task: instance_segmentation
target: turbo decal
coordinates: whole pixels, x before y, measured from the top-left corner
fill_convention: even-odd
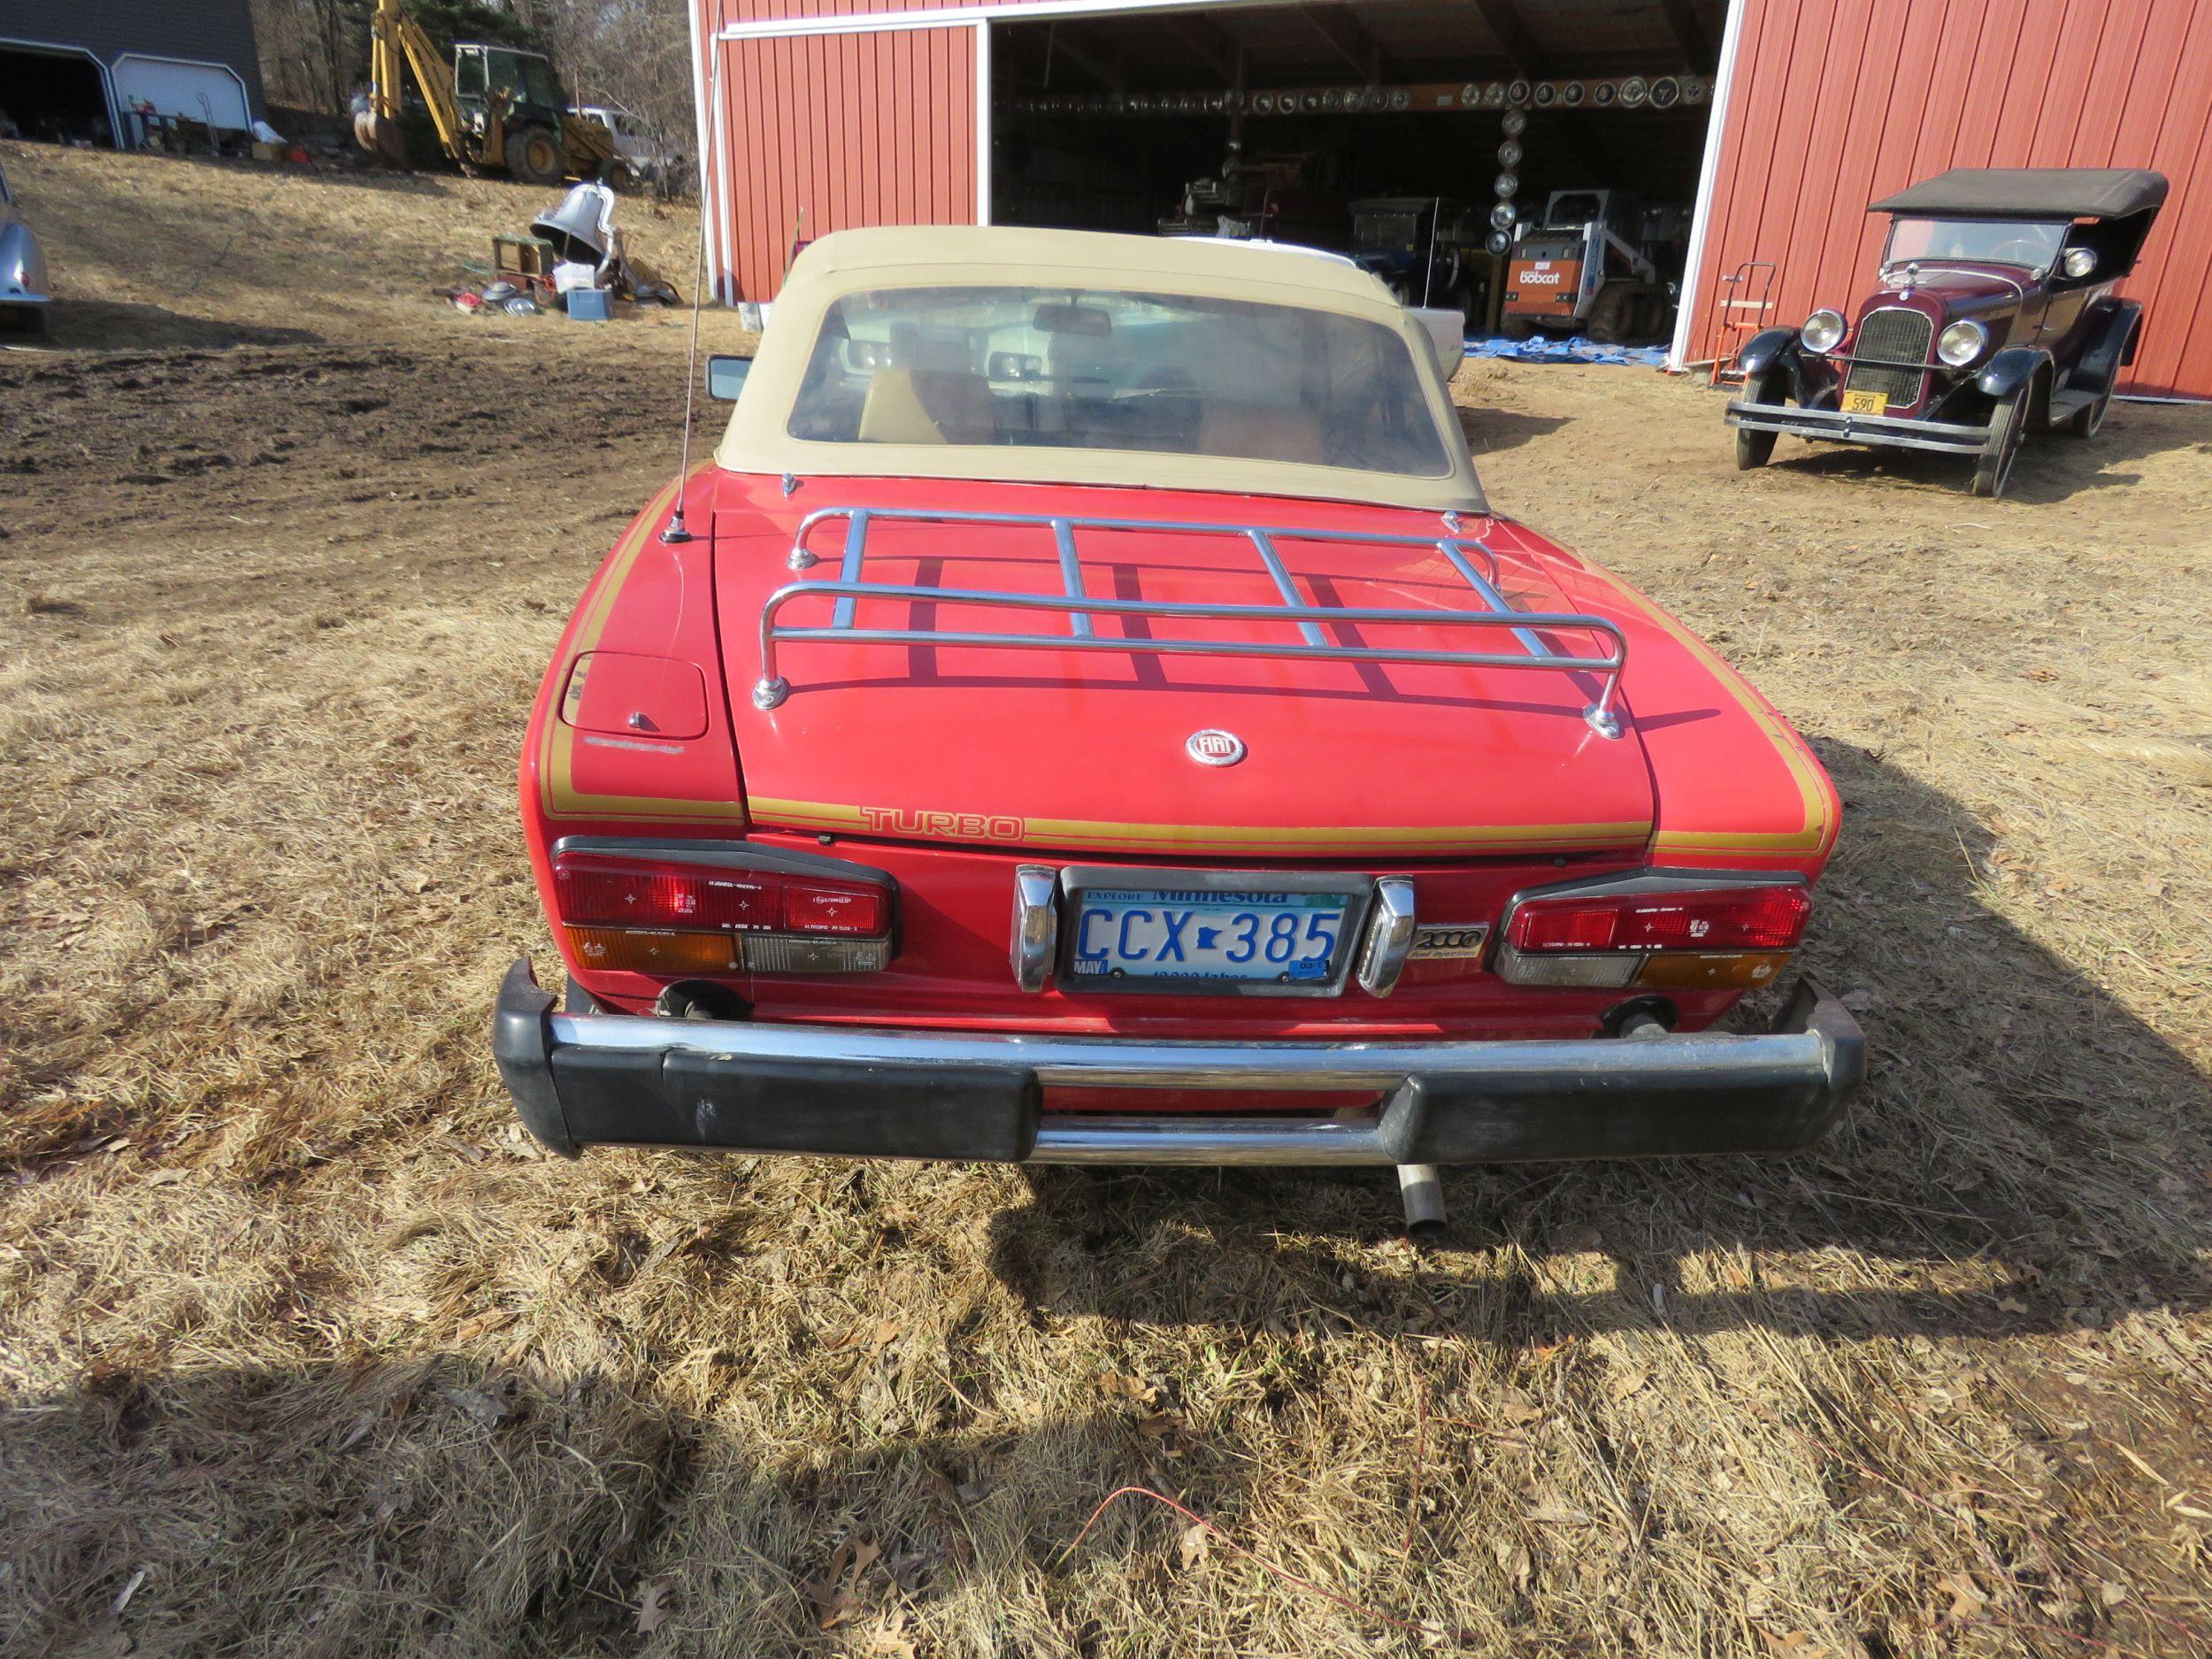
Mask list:
[[[1018,841],[1025,838],[1025,820],[1013,817],[879,807],[863,807],[858,810],[865,827],[877,833],[941,839],[985,840]]]

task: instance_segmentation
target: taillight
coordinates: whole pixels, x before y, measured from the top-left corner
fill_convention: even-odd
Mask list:
[[[754,864],[742,850],[717,850],[713,858],[562,849],[553,857],[556,910],[578,960],[587,966],[670,977],[703,973],[880,971],[889,961],[894,904],[890,878],[857,871],[853,876],[787,868],[788,856],[762,851]]]
[[[1775,977],[1802,937],[1812,905],[1802,885],[1733,885],[1697,887],[1686,879],[1680,886],[1646,879],[1608,892],[1602,883],[1580,893],[1529,896],[1512,905],[1496,962],[1500,976],[1513,983],[1608,987],[1633,986],[1680,989],[1753,987]]]

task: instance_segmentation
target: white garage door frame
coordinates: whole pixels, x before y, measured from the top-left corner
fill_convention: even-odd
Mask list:
[[[1010,0],[1002,4],[966,4],[897,12],[843,13],[748,20],[724,26],[712,38],[718,42],[967,27],[976,34],[977,223],[990,224],[991,120],[989,31],[992,24],[1169,12],[1280,8],[1286,0]],[[1726,113],[1734,82],[1747,0],[1728,1],[1678,307],[1678,319],[1665,365],[1673,372],[1684,371],[1725,127]],[[696,5],[690,8],[693,34],[695,93],[703,157],[706,156],[710,123],[720,116],[719,75],[710,93]],[[703,211],[711,211],[718,271],[727,271],[719,227],[726,202],[716,202],[713,182],[703,173]]]
[[[211,105],[204,119],[199,111],[190,109],[162,110],[163,113],[180,115],[193,119],[210,119],[210,124],[231,130],[250,131],[254,118],[250,90],[242,76],[230,65],[219,61],[194,59],[165,54],[126,52],[113,59],[114,96],[127,102],[127,65],[138,64],[155,68],[175,67],[220,73],[236,86],[237,108],[242,118],[234,127],[211,119],[215,112]]]
[[[81,58],[92,65],[97,76],[110,126],[111,139],[119,149],[121,144],[122,131],[111,74],[106,63],[92,51],[82,47],[12,36],[0,36],[0,50],[11,48],[39,54],[69,58]]]

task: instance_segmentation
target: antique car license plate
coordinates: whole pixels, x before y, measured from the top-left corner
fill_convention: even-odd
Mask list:
[[[1888,403],[1887,396],[1880,392],[1847,390],[1841,393],[1840,406],[1844,413],[1878,416],[1886,414]]]
[[[1071,987],[1097,990],[1174,990],[1272,995],[1330,995],[1340,989],[1372,885],[1364,878],[1238,877],[1164,872],[1133,882],[1124,872],[1069,872],[1064,879],[1064,971]]]

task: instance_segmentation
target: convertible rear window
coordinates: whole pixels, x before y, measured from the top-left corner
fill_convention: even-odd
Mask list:
[[[822,442],[1081,449],[1234,457],[1434,478],[1449,471],[1444,442],[1404,337],[1375,321],[1303,307],[1164,294],[1011,287],[947,287],[861,291],[843,296],[827,310],[787,426],[790,437]]]

